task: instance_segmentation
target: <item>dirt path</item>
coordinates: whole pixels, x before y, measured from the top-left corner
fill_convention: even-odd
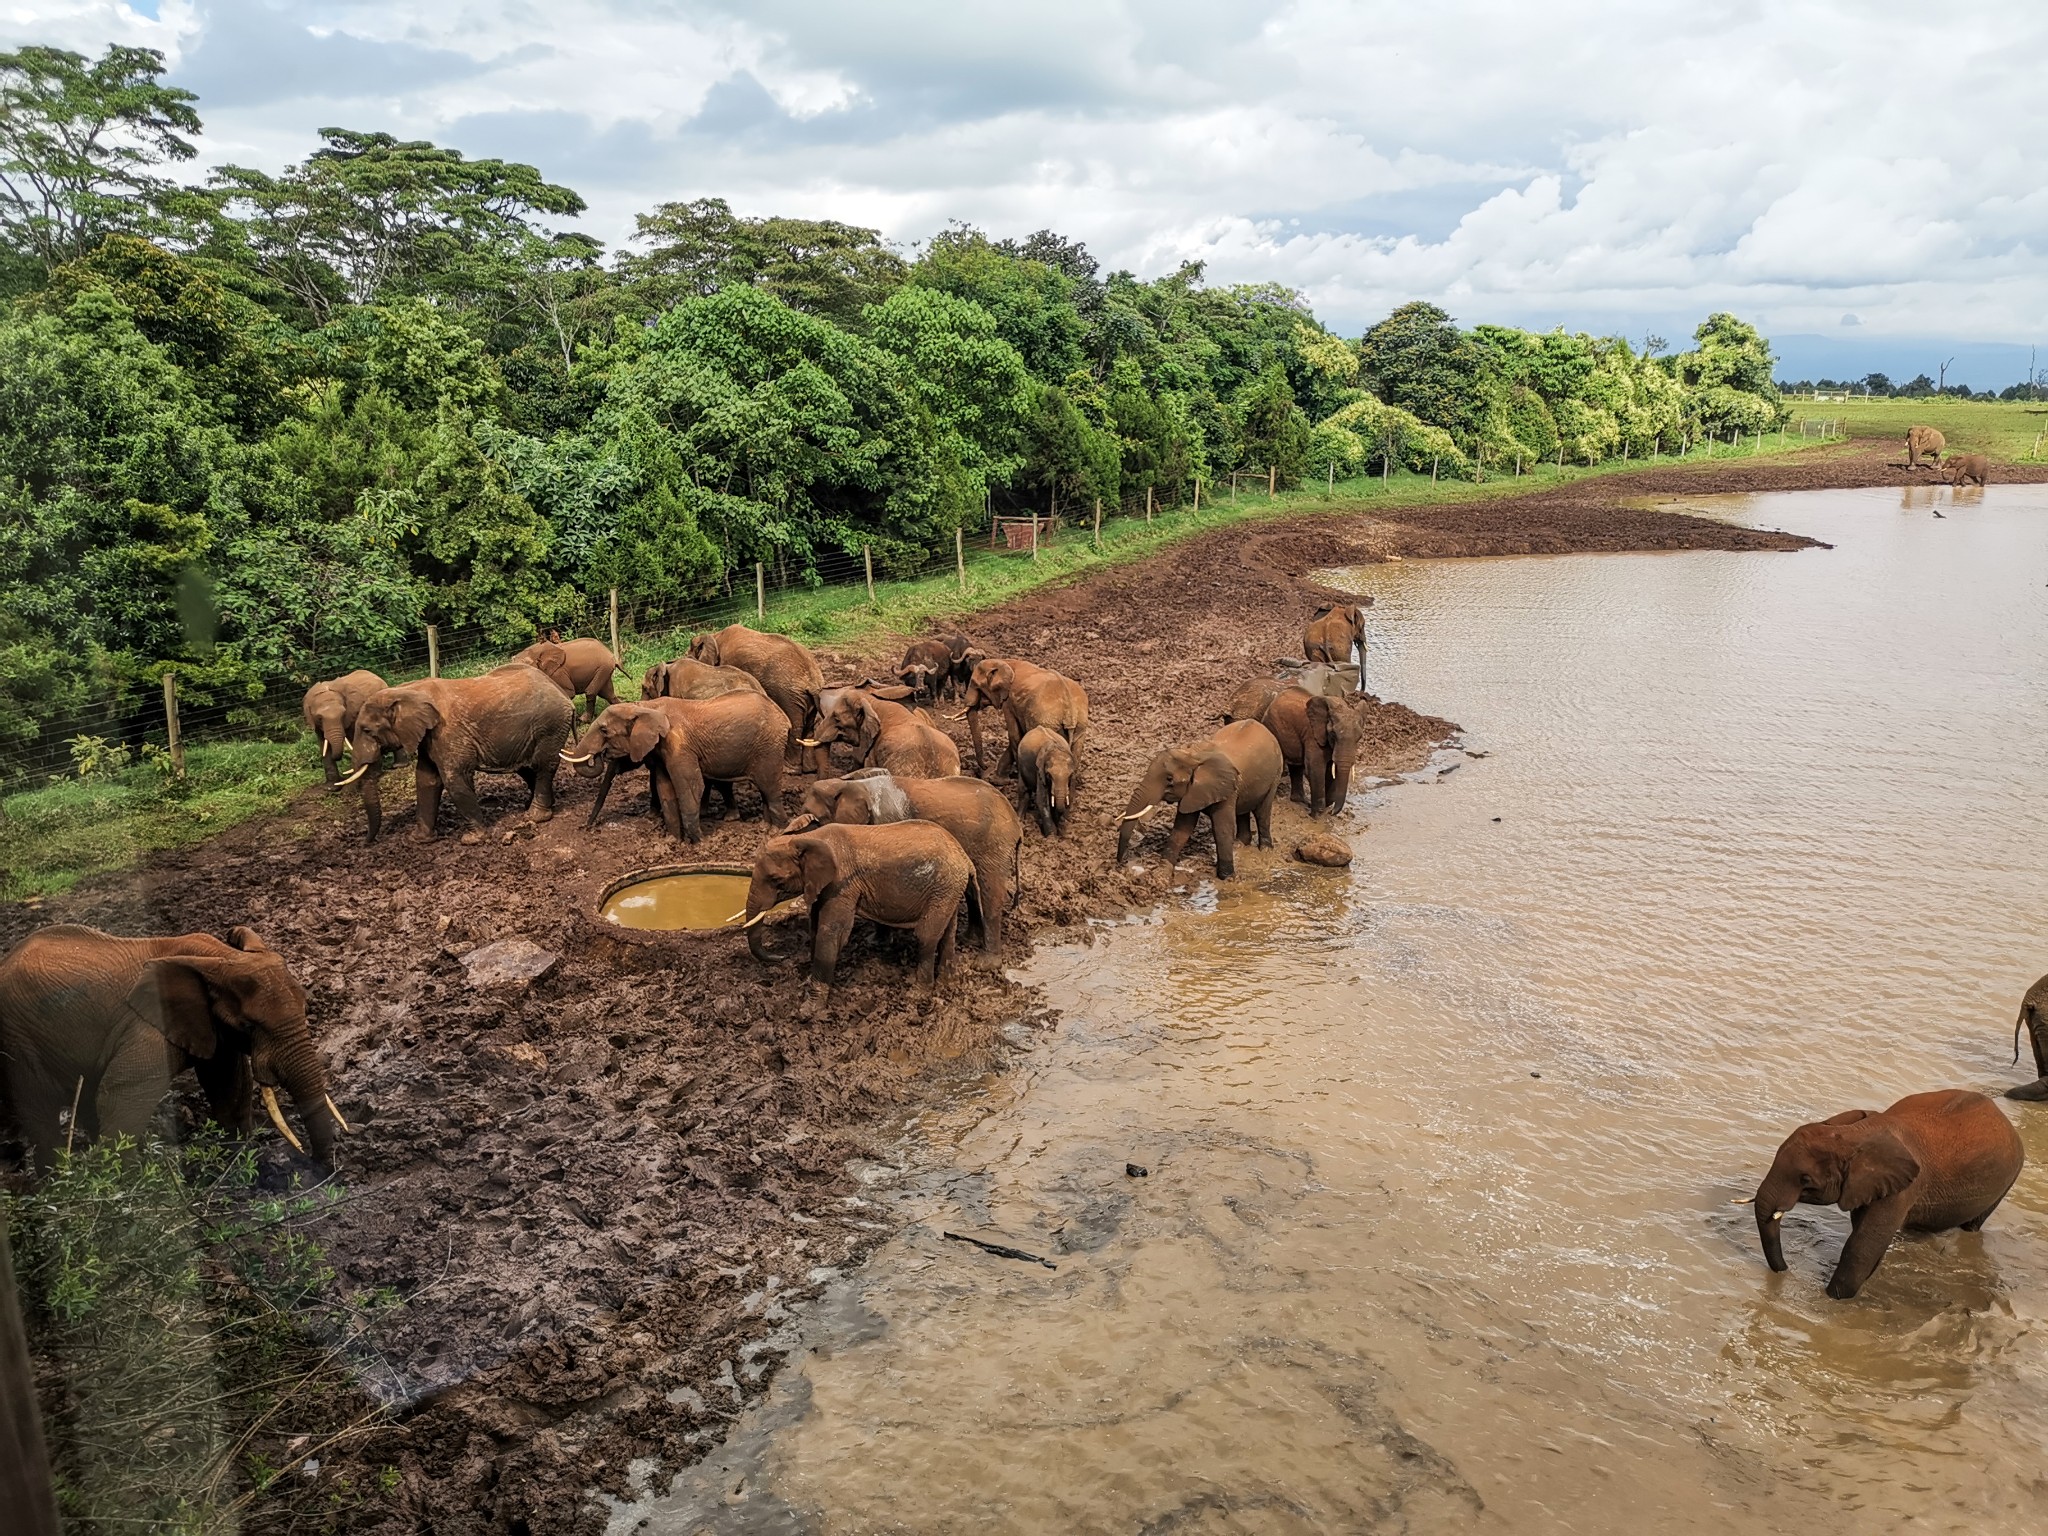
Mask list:
[[[629,869],[683,859],[745,863],[764,831],[760,819],[715,824],[693,849],[672,844],[645,813],[644,791],[617,795],[598,829],[583,830],[593,788],[564,774],[562,812],[538,829],[512,814],[514,780],[491,781],[481,839],[417,839],[406,774],[389,776],[386,841],[366,849],[355,804],[312,791],[286,812],[4,920],[7,942],[46,920],[79,920],[129,934],[251,925],[294,962],[355,1135],[344,1143],[345,1199],[314,1230],[346,1291],[406,1296],[375,1329],[359,1361],[401,1409],[391,1426],[325,1458],[319,1477],[260,1506],[255,1528],[559,1532],[586,1525],[592,1484],[621,1492],[636,1457],[680,1464],[699,1456],[775,1369],[783,1308],[888,1235],[890,1218],[853,1171],[892,1137],[917,1101],[1000,1064],[1009,1032],[1050,1024],[1035,996],[984,965],[962,971],[935,1005],[909,995],[898,951],[860,938],[824,1017],[802,1024],[794,965],[756,966],[735,934],[643,944],[622,941],[588,915],[602,887]],[[1140,874],[1109,869],[1117,811],[1153,749],[1205,733],[1232,686],[1298,650],[1318,568],[1402,557],[1625,549],[1793,550],[1813,541],[1621,504],[1651,496],[1903,481],[1877,454],[1844,452],[1823,462],[1660,469],[1485,505],[1306,517],[1204,535],[1155,558],[974,617],[968,628],[992,652],[1024,655],[1079,678],[1091,692],[1091,757],[1068,840],[1027,839],[1008,963],[1062,926],[1162,900],[1167,877],[1151,857]],[[476,945],[522,935],[562,957],[552,973],[525,989],[473,990],[460,958]],[[1362,770],[1415,768],[1455,727],[1391,703],[1379,705]],[[1303,810],[1282,809],[1276,850],[1241,856],[1250,880],[1309,830]],[[826,656],[828,675],[856,675],[884,657]],[[290,1165],[280,1143],[265,1139],[265,1164],[280,1180]]]

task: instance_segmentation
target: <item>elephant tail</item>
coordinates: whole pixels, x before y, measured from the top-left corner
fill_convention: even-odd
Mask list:
[[[972,931],[978,934],[988,933],[987,922],[979,880],[970,866],[965,892],[965,898]]]
[[[1024,841],[1021,835],[1013,847],[1013,870],[1011,884],[1012,895],[1011,900],[1013,905],[1021,897],[1023,890],[1021,878],[1021,850]]]

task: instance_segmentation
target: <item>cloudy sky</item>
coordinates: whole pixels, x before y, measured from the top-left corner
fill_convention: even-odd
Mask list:
[[[721,194],[743,211],[807,213],[876,226],[906,248],[952,219],[1011,234],[1047,225],[1086,241],[1105,263],[1152,276],[1199,257],[1216,281],[1275,279],[1306,290],[1324,320],[1353,333],[1407,298],[1431,297],[1460,318],[1682,336],[1708,309],[1731,308],[1765,326],[1799,372],[1882,366],[1903,376],[1958,352],[1973,383],[2022,376],[2029,343],[2048,343],[2048,121],[2037,69],[2048,53],[2048,7],[2031,0],[1936,5],[1880,0],[1378,3],[1241,0],[875,0],[296,0],[0,0],[0,40],[56,42],[91,52],[113,39],[164,50],[173,80],[200,93],[206,159],[275,167],[305,154],[321,125],[380,129],[534,163],[590,200],[583,227],[612,242],[629,236],[632,213],[669,199]]]

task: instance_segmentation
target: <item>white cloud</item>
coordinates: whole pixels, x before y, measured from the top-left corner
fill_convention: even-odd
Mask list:
[[[302,154],[328,122],[435,137],[471,152],[528,158],[590,198],[592,231],[618,240],[637,211],[669,198],[724,194],[744,209],[811,212],[875,225],[907,244],[960,217],[1006,233],[1048,225],[1085,240],[1105,263],[1151,274],[1200,258],[1216,281],[1275,279],[1304,287],[1327,319],[1355,329],[1406,298],[1433,297],[1462,318],[1670,328],[1713,307],[1732,307],[1776,331],[1835,331],[1854,312],[1860,333],[2024,340],[2044,318],[2048,155],[2033,65],[2048,42],[2048,11],[2016,0],[1959,8],[1848,0],[1489,3],[1360,6],[1351,0],[1044,0],[1039,4],[673,0],[464,0],[433,6],[396,0],[165,0],[156,20],[114,0],[0,0],[0,39],[156,45],[207,88],[208,157],[272,164]]]

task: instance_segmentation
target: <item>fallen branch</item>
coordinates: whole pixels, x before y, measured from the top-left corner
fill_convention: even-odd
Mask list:
[[[942,1237],[949,1240],[967,1243],[995,1256],[1039,1264],[1050,1270],[1057,1271],[1057,1264],[1040,1256],[1015,1248],[988,1242],[970,1236],[944,1231]]]

